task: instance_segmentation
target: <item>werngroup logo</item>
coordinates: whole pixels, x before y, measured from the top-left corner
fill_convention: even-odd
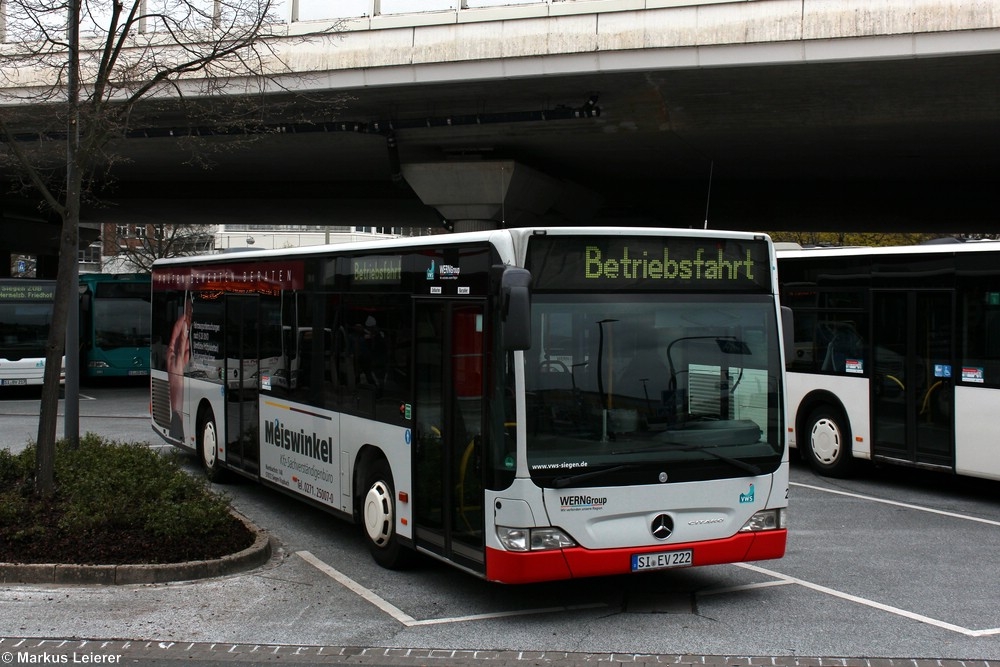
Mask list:
[[[594,497],[582,495],[571,495],[569,496],[560,496],[561,511],[602,510],[607,502],[607,497]]]
[[[461,272],[461,268],[457,266],[447,264],[443,264],[440,268],[439,273],[442,278],[458,278]]]

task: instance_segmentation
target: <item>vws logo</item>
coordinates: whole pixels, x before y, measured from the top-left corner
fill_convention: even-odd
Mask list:
[[[741,493],[739,496],[739,500],[740,504],[752,504],[754,501],[754,493],[755,489],[753,484],[751,484],[747,493]]]

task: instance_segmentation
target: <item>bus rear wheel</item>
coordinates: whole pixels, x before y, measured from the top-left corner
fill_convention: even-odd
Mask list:
[[[216,483],[224,481],[225,471],[221,468],[218,458],[219,434],[214,417],[211,410],[206,410],[200,415],[197,428],[198,440],[198,452],[202,467],[209,481]]]
[[[814,470],[823,475],[831,477],[845,477],[850,474],[853,462],[851,450],[851,438],[849,426],[841,412],[828,406],[823,406],[812,411],[804,425],[806,438],[805,446],[800,445],[804,458]]]
[[[396,511],[394,487],[390,467],[385,459],[378,459],[370,469],[363,487],[364,495],[361,499],[361,519],[364,535],[373,558],[378,564],[389,569],[397,569],[406,566],[410,560],[410,551],[400,543],[396,528]]]

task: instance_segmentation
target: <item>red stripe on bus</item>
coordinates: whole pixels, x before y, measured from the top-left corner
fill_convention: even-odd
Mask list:
[[[775,530],[756,533],[741,533],[729,538],[704,542],[695,542],[649,547],[593,550],[577,547],[554,551],[532,552],[512,552],[486,548],[486,579],[502,583],[530,583],[582,577],[618,575],[631,573],[631,559],[633,555],[688,549],[693,550],[693,566],[699,566],[782,558],[784,554],[787,538],[787,530]]]

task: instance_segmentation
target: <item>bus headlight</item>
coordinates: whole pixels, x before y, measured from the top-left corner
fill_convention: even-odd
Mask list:
[[[780,529],[784,529],[787,527],[786,508],[777,508],[779,509],[763,510],[758,512],[748,519],[739,532],[755,532]]]
[[[507,550],[524,552],[529,551],[535,551],[552,550],[575,546],[575,542],[560,529],[551,527],[541,528],[516,528],[497,526],[497,535],[501,543]]]

